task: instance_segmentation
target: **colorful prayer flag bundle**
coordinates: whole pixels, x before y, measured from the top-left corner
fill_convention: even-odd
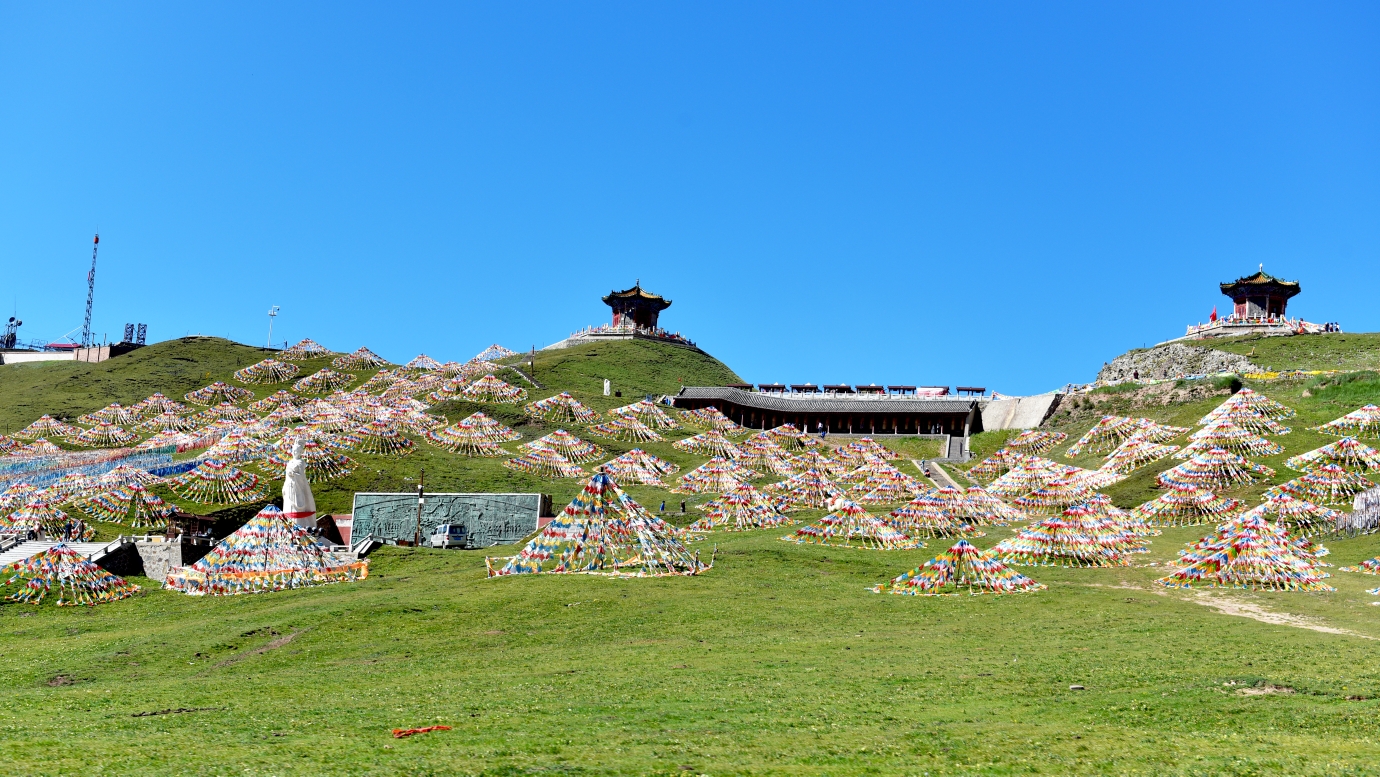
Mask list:
[[[1153,442],[1138,435],[1129,438],[1109,454],[1101,469],[1124,475],[1142,467],[1173,455],[1180,447]]]
[[[31,499],[22,507],[6,516],[0,518],[0,528],[20,533],[40,532],[51,540],[70,541],[86,541],[95,536],[95,530],[83,521],[66,513],[47,500],[43,491],[34,492]]]
[[[216,421],[227,420],[239,424],[251,423],[259,419],[255,414],[247,410],[239,408],[228,402],[222,402],[196,415],[195,419],[198,424],[208,424]]]
[[[837,477],[845,474],[854,469],[845,464],[830,457],[816,448],[808,448],[791,457],[789,463],[794,471],[799,472],[810,469],[815,469],[831,477]]]
[[[50,415],[44,414],[39,419],[23,429],[14,433],[13,436],[20,439],[35,440],[42,438],[52,438],[56,439],[68,437],[78,434],[82,431],[79,427],[73,426],[54,419]]]
[[[543,448],[552,450],[574,463],[581,464],[592,461],[604,455],[605,451],[597,445],[583,440],[562,429],[558,429],[554,432],[524,445],[528,449],[536,449]]]
[[[999,496],[1014,497],[1030,493],[1050,483],[1067,477],[1067,468],[1050,460],[1037,457],[1027,457],[1018,465],[989,484],[986,490]]]
[[[671,490],[675,493],[688,494],[711,493],[722,493],[735,489],[751,476],[749,472],[732,460],[720,457],[716,457],[681,477],[677,486]]]
[[[654,429],[665,430],[680,428],[681,424],[650,400],[644,399],[610,411],[610,416],[633,416],[646,425]]]
[[[8,512],[31,501],[40,489],[30,483],[22,481],[13,484],[0,493],[0,513]]]
[[[650,442],[661,441],[665,439],[633,416],[615,416],[607,422],[590,426],[590,432],[601,437],[629,442]]]
[[[1029,513],[1057,513],[1088,500],[1093,494],[1093,489],[1070,478],[1053,480],[1027,494],[1015,498],[1011,503]]]
[[[235,379],[243,383],[260,385],[284,383],[296,376],[300,371],[300,367],[294,364],[282,362],[272,358],[268,358],[232,373]]]
[[[548,448],[529,449],[521,455],[504,461],[503,466],[513,470],[550,479],[573,477],[582,477],[588,473],[553,450]]]
[[[139,413],[141,418],[149,418],[164,413],[184,413],[187,409],[185,405],[170,399],[160,392],[155,393],[131,406]]]
[[[1231,451],[1242,455],[1259,456],[1275,455],[1283,452],[1283,448],[1279,445],[1237,425],[1229,419],[1220,419],[1191,435],[1189,444],[1175,454],[1175,458],[1185,459],[1207,450],[1216,448]]]
[[[153,416],[136,427],[139,431],[156,433],[165,431],[180,432],[190,431],[198,427],[201,423],[192,417],[168,411]]]
[[[1244,505],[1240,500],[1217,495],[1206,488],[1193,486],[1185,488],[1174,488],[1156,498],[1138,506],[1131,511],[1133,515],[1161,526],[1189,526],[1222,521],[1235,517],[1242,512]]]
[[[1251,410],[1259,415],[1272,420],[1281,420],[1295,416],[1295,411],[1249,388],[1242,388],[1199,421],[1199,425],[1208,425],[1224,417],[1228,417],[1243,410]]]
[[[346,373],[340,373],[328,368],[324,368],[311,375],[298,380],[292,386],[293,391],[304,394],[328,394],[346,387],[355,380],[355,375]]]
[[[883,460],[895,460],[900,459],[901,455],[889,449],[869,437],[863,437],[846,446],[847,450],[852,451],[866,458],[877,458]]]
[[[230,463],[242,463],[261,459],[269,453],[269,445],[241,432],[233,432],[226,435],[207,450],[203,457]]]
[[[793,424],[785,423],[768,430],[764,433],[789,453],[803,450],[807,447],[808,434],[804,433]]]
[[[347,433],[345,437],[347,447],[360,453],[387,456],[406,456],[414,451],[414,443],[400,433],[395,424],[379,418],[377,418]]]
[[[925,564],[871,589],[875,593],[931,596],[968,594],[977,595],[986,593],[1007,594],[1037,591],[1047,587],[1010,568],[991,553],[982,552],[961,538],[956,544]]]
[[[1086,450],[1094,452],[1108,451],[1118,446],[1141,429],[1141,419],[1120,416],[1106,415],[1066,451],[1065,455],[1069,458],[1075,458]]]
[[[924,488],[916,479],[900,472],[876,474],[851,489],[856,502],[866,505],[883,505],[896,504],[908,501]]]
[[[86,447],[112,448],[125,446],[137,438],[136,434],[108,422],[100,422],[95,426],[69,438],[69,442],[75,445]]]
[[[1158,528],[1153,527],[1140,518],[1115,506],[1109,497],[1102,494],[1092,494],[1087,500],[1063,510],[1062,516],[1067,519],[1079,521],[1087,532],[1093,536],[1104,547],[1123,553],[1137,553],[1148,552],[1148,540],[1143,538],[1163,534]]]
[[[1320,504],[1348,504],[1358,494],[1375,486],[1370,480],[1358,474],[1351,473],[1338,465],[1329,463],[1315,466],[1303,475],[1266,491],[1265,496],[1287,493],[1299,498]]]
[[[989,456],[967,470],[967,475],[973,479],[983,481],[990,481],[1008,472],[1015,467],[1019,466],[1026,458],[1025,454],[1002,447]]]
[[[305,338],[296,344],[280,353],[281,358],[291,361],[301,361],[329,356],[335,353],[309,338]]]
[[[195,468],[168,481],[168,487],[180,497],[203,504],[241,504],[262,500],[265,496],[259,477],[224,462],[209,459],[203,461]]]
[[[1140,439],[1152,443],[1163,443],[1189,432],[1188,428],[1161,424],[1150,419],[1139,418],[1140,428],[1127,439]]]
[[[679,466],[646,452],[639,448],[636,448],[601,465],[596,469],[610,475],[617,482],[635,485],[648,485],[665,486],[660,477],[679,471]]]
[[[0,434],[0,453],[9,453],[21,447],[21,443],[9,437]]]
[[[378,368],[387,366],[389,363],[366,347],[362,347],[350,353],[339,356],[332,360],[331,366],[337,370],[346,370]]]
[[[739,446],[742,453],[737,462],[743,466],[765,474],[788,477],[797,471],[785,449],[777,443],[775,438],[767,433],[761,433],[746,440]]]
[[[188,401],[201,406],[209,406],[225,402],[234,404],[253,397],[253,391],[229,385],[219,380],[205,387],[187,393],[184,398]]]
[[[70,472],[50,484],[44,491],[44,498],[56,504],[62,504],[87,492],[97,485],[97,478],[80,472]]]
[[[78,507],[99,520],[120,523],[127,523],[135,528],[165,527],[169,519],[176,514],[177,508],[147,490],[145,486],[136,482],[109,489],[99,491],[78,502]]]
[[[6,598],[15,602],[38,604],[56,587],[58,593],[57,606],[92,606],[125,598],[138,592],[140,587],[106,571],[62,542],[43,552],[0,568],[0,576],[5,586],[19,584],[22,589]]]
[[[385,369],[379,369],[376,374],[372,376],[361,385],[360,389],[369,392],[377,392],[388,388],[398,383],[401,379],[396,371]]]
[[[1309,537],[1333,530],[1340,515],[1337,511],[1310,502],[1288,493],[1279,493],[1271,494],[1267,492],[1263,499],[1263,503],[1247,511],[1242,518],[1259,517],[1279,524],[1291,532],[1302,537]]]
[[[486,559],[490,577],[524,574],[555,574],[578,573],[625,577],[697,575],[713,567],[700,561],[698,553],[691,554],[680,540],[682,533],[648,511],[621,490],[606,473],[596,473],[560,515],[548,524],[517,555],[507,559]],[[495,570],[493,562],[505,560],[506,564]]]
[[[524,408],[527,415],[554,423],[574,423],[587,424],[599,420],[599,414],[585,406],[567,392],[562,392],[554,396],[529,403]]]
[[[1261,435],[1282,435],[1290,433],[1290,427],[1284,426],[1277,421],[1265,415],[1255,408],[1247,407],[1238,407],[1219,414],[1213,421],[1205,425],[1209,425],[1223,421],[1229,421],[1239,427]]]
[[[773,495],[776,508],[783,512],[799,509],[821,509],[844,497],[844,492],[827,478],[819,469],[808,468],[785,480],[767,487],[763,490]]]
[[[471,361],[490,362],[518,355],[515,351],[494,343],[474,357]]]
[[[1358,572],[1366,574],[1380,575],[1380,558],[1372,558],[1361,562],[1357,567],[1340,567],[1338,571],[1354,572]]]
[[[480,411],[475,413],[459,422],[456,426],[474,427],[488,439],[498,442],[509,442],[521,439],[521,435],[509,427]]]
[[[441,363],[425,354],[420,354],[402,366],[402,369],[406,371],[431,371],[441,369]]]
[[[924,547],[924,543],[908,536],[882,520],[868,513],[864,507],[846,499],[837,499],[831,508],[832,512],[815,523],[800,528],[791,536],[781,537],[782,540],[805,544],[814,544],[880,550],[906,550]]]
[[[1284,527],[1267,520],[1262,515],[1247,515],[1224,525],[1216,536],[1205,537],[1193,550],[1181,559],[1187,565],[1156,582],[1169,587],[1189,588],[1198,585],[1289,591],[1331,591],[1336,589],[1321,582],[1325,574],[1316,570],[1315,559],[1297,546]]]
[[[422,434],[423,439],[450,452],[471,457],[483,457],[494,458],[513,455],[512,453],[502,448],[499,443],[490,439],[477,429],[459,424],[440,430],[428,430]]]
[[[976,529],[962,504],[964,493],[952,488],[944,488],[921,493],[889,514],[890,523],[912,537],[975,537],[984,536],[984,532]]]
[[[313,439],[307,439],[304,443],[301,458],[305,465],[307,479],[311,483],[325,482],[349,475],[357,467],[354,460]],[[285,468],[291,458],[291,451],[295,438],[289,436],[282,439],[268,454],[259,465],[273,480],[284,478]]]
[[[27,456],[35,457],[56,455],[65,452],[61,448],[50,442],[44,438],[39,438],[33,442],[10,452],[9,455],[14,457]]]
[[[729,531],[742,531],[763,528],[771,528],[792,523],[792,519],[780,513],[768,498],[749,483],[741,483],[714,500],[704,504],[705,517],[688,526],[686,531],[710,531],[719,528]]]
[[[1005,525],[1012,522],[1027,520],[1029,516],[1006,503],[980,486],[970,486],[965,492],[967,515],[974,525]]]
[[[161,479],[148,471],[131,465],[121,464],[106,472],[97,479],[102,486],[109,487],[117,487],[129,484],[136,483],[147,486],[161,482]]]
[[[501,404],[516,404],[526,399],[527,395],[526,390],[509,384],[499,379],[492,374],[488,374],[468,385],[459,393],[466,399],[478,402],[489,402]]]
[[[1330,435],[1373,438],[1380,437],[1380,408],[1373,404],[1367,404],[1359,409],[1331,422],[1314,428],[1314,430]]]
[[[681,411],[682,420],[689,425],[706,430],[714,430],[731,435],[743,432],[743,428],[734,422],[715,407],[711,406],[700,409]]]
[[[1333,463],[1348,469],[1373,471],[1380,470],[1380,452],[1375,449],[1360,442],[1354,437],[1346,437],[1312,451],[1292,457],[1286,461],[1286,466],[1299,471],[1304,471],[1324,463]]]
[[[268,413],[283,411],[299,410],[309,400],[296,396],[283,388],[270,395],[247,405],[248,409],[255,412]]]
[[[117,403],[112,403],[104,408],[81,416],[77,419],[79,424],[96,425],[102,423],[107,423],[118,426],[133,425],[137,424],[140,419],[139,412],[132,408],[126,408]]]
[[[268,505],[242,527],[221,541],[203,558],[190,566],[176,567],[168,574],[164,586],[191,595],[230,595],[273,591],[361,580],[367,577],[368,561],[330,553],[309,534],[283,515],[276,506]]]
[[[1005,444],[1004,449],[1030,455],[1037,455],[1046,453],[1068,438],[1066,433],[1045,431],[1031,429],[1023,431]]]
[[[1157,475],[1157,481],[1162,487],[1181,488],[1199,487],[1211,490],[1226,488],[1234,485],[1254,483],[1259,479],[1272,477],[1275,473],[1273,469],[1250,461],[1239,455],[1219,448],[1215,448],[1195,454],[1190,460]]]
[[[1075,484],[1095,490],[1100,489],[1124,480],[1126,476],[1113,470],[1102,468],[1091,470],[1070,466],[1065,468],[1065,473],[1062,479],[1072,480]]]
[[[1006,562],[1023,565],[1087,567],[1129,566],[1126,553],[1118,547],[1128,543],[1128,532],[1105,518],[1086,519],[1080,516],[1063,514],[1044,519],[1021,530],[1014,536],[997,544],[991,552]]]
[[[716,428],[712,428],[700,434],[674,442],[671,446],[679,450],[706,456],[736,459],[742,457],[743,453],[741,449],[726,436],[724,432]]]

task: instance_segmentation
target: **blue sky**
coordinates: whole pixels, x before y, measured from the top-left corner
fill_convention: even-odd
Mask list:
[[[93,329],[117,338],[124,322],[147,321],[154,340],[201,332],[262,344],[270,305],[281,305],[274,340],[312,337],[342,351],[364,344],[397,361],[419,353],[464,360],[495,340],[515,349],[540,347],[608,316],[598,297],[635,281],[674,300],[662,323],[688,334],[751,381],[976,384],[1020,394],[1091,378],[1102,362],[1127,349],[1175,336],[1225,302],[1215,284],[1264,267],[1304,285],[1289,311],[1359,331],[1380,329],[1373,293],[1380,270],[1380,6],[1364,3],[682,3],[328,4],[7,4],[0,7],[0,243],[6,309],[17,305],[26,337],[54,339],[81,325],[92,231],[103,234]]]

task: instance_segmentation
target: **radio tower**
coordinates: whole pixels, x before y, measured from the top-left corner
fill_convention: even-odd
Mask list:
[[[82,337],[82,347],[91,347],[91,324],[97,253],[99,241],[98,232],[93,239],[93,252],[91,268],[88,274],[88,293]]]

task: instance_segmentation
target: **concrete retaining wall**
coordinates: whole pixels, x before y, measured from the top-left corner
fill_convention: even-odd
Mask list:
[[[1047,394],[1025,397],[1011,397],[988,401],[981,406],[983,431],[991,431],[1009,429],[1029,429],[1037,427],[1054,412],[1063,395],[1056,392]]]

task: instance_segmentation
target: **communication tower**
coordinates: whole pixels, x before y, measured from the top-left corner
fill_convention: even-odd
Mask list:
[[[88,347],[92,346],[91,331],[91,323],[94,294],[94,286],[99,236],[97,232],[93,240],[93,253],[91,266],[88,276],[88,293],[82,337],[82,347]]]

